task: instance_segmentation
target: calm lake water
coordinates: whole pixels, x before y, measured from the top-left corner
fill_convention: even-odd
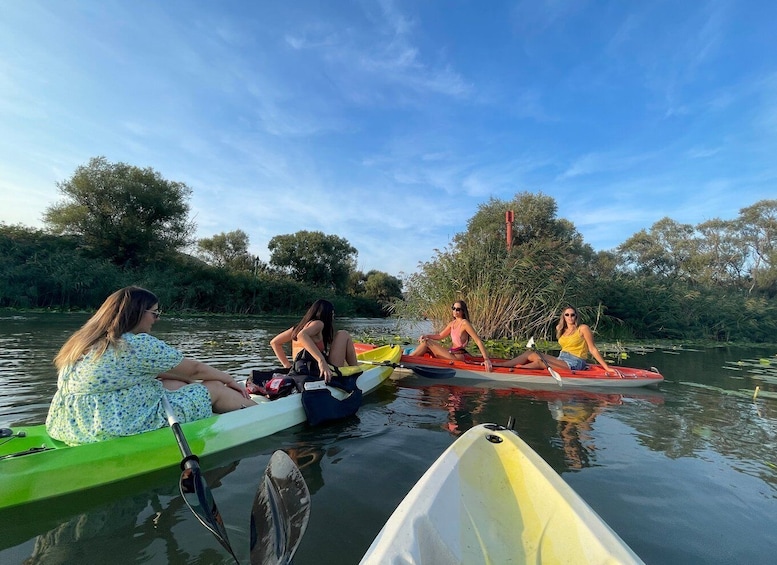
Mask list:
[[[431,463],[464,431],[477,423],[505,423],[514,416],[516,430],[647,563],[774,563],[777,540],[777,350],[773,348],[655,349],[646,346],[643,353],[632,353],[624,365],[658,368],[668,380],[657,389],[594,390],[490,388],[476,382],[457,387],[446,381],[399,375],[366,398],[356,418],[316,429],[303,424],[202,462],[237,555],[248,564],[248,526],[253,498],[272,451],[282,448],[297,460],[313,496],[309,527],[296,555],[295,564],[356,564],[393,510]],[[0,513],[0,561],[3,565],[76,563],[179,564],[233,563],[230,557],[189,512],[178,494],[178,460],[166,471],[85,493]],[[0,312],[0,427],[42,423],[57,382],[50,360],[69,334],[87,319],[83,314],[17,314]],[[153,328],[156,335],[191,355],[245,379],[253,368],[277,367],[268,339],[296,320],[289,318],[208,317],[180,318],[166,316]],[[425,326],[399,328],[386,320],[338,319],[338,324],[357,335],[416,335],[431,329]]]

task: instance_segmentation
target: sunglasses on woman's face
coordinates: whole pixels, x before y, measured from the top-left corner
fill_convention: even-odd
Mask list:
[[[460,307],[452,306],[452,310],[455,311],[462,311],[462,308]]]
[[[576,314],[574,313],[564,313],[564,316],[567,317],[576,317]]]
[[[156,309],[158,310],[147,310],[145,311],[151,313],[154,318],[155,319],[159,319],[160,316],[162,312],[161,311],[161,310]]]

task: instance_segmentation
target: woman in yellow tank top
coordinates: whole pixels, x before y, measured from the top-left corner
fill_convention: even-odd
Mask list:
[[[608,372],[612,370],[606,362],[596,347],[591,329],[585,324],[578,324],[579,318],[578,312],[574,307],[568,306],[564,310],[556,328],[558,342],[561,347],[561,352],[557,358],[545,356],[545,360],[552,367],[562,369],[582,370],[586,368],[586,364],[589,354]],[[509,367],[517,367],[529,369],[544,369],[545,365],[539,354],[533,351],[527,351],[517,357],[502,363],[494,363],[494,366]]]

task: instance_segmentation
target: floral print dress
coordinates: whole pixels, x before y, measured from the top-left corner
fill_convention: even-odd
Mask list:
[[[178,365],[183,359],[182,353],[151,335],[128,333],[122,336],[123,342],[120,347],[110,348],[97,359],[90,351],[73,365],[61,370],[58,379],[58,390],[53,397],[46,422],[49,435],[70,445],[95,442],[118,436],[127,436],[167,426],[166,414],[161,399],[163,394],[167,395],[179,421],[183,422],[209,417],[212,413],[209,391],[203,384],[189,384],[175,391],[167,391],[156,376]]]

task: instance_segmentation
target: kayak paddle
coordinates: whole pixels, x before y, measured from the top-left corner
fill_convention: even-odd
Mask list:
[[[216,538],[223,547],[230,553],[237,564],[239,562],[230,544],[224,524],[211,492],[201,473],[197,456],[192,453],[184,434],[166,395],[162,394],[162,400],[169,424],[174,434],[183,458],[180,464],[182,469],[179,485],[181,494],[188,507],[197,518]]]
[[[532,336],[527,343],[527,348],[529,348],[536,352],[542,361],[545,365],[551,375],[558,383],[561,388],[563,386],[561,377],[550,365],[545,358],[542,353],[535,348],[535,344],[533,336]]]
[[[250,525],[250,556],[252,565],[286,565],[290,564],[308,524],[311,500],[309,490],[300,470],[288,454],[279,450],[273,453],[266,469],[262,483],[256,494],[253,504]]]
[[[456,373],[455,369],[439,367],[424,367],[416,365],[410,365],[391,363],[387,361],[383,362],[378,362],[362,360],[358,360],[359,364],[364,364],[382,366],[389,366],[395,368],[399,368],[411,370],[418,375],[423,377],[437,379],[445,379],[454,377]]]
[[[456,373],[455,369],[451,369],[434,367],[411,366],[407,367],[420,376],[428,378],[439,379],[445,379],[454,377]]]

